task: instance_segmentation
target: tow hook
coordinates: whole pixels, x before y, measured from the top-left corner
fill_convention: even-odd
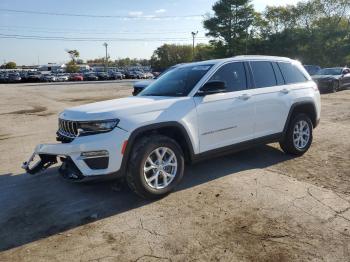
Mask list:
[[[33,154],[29,159],[28,161],[23,163],[22,168],[25,169],[26,172],[31,175],[34,175],[47,169],[51,166],[57,163],[57,157],[53,155],[49,155],[39,154],[40,160],[31,167],[30,165],[33,161],[36,155],[36,153],[33,153]]]

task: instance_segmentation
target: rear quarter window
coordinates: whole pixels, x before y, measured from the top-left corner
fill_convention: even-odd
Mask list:
[[[300,83],[308,81],[307,77],[294,65],[290,63],[283,62],[279,62],[278,65],[281,70],[283,76],[285,80],[286,84],[291,84]]]

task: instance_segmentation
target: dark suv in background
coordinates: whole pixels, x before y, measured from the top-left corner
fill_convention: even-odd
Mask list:
[[[325,68],[319,71],[316,75],[312,76],[313,80],[317,83],[320,92],[335,92],[346,89],[346,88],[350,87],[350,69],[346,67],[345,68],[341,67],[336,67],[332,68]]]

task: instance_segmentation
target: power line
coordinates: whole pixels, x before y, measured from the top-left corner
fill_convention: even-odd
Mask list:
[[[45,30],[28,28],[22,29],[24,28],[20,29],[17,28],[11,29],[13,27],[9,27],[7,28],[4,26],[0,26],[0,31],[22,31],[38,33],[51,33],[55,34],[59,33],[66,34],[93,35],[128,35],[132,34],[145,35],[164,35],[165,33],[170,34],[185,34],[189,33],[186,31],[180,32],[175,32],[170,30],[166,32],[166,31],[161,32],[153,31],[155,32],[134,31],[122,31],[118,32],[108,31],[103,32],[95,31],[83,31],[83,32],[76,30],[75,31],[69,30]]]
[[[0,32],[0,38],[14,39],[33,40],[49,40],[54,41],[52,40],[61,41],[80,41],[91,42],[110,41],[131,42],[149,42],[156,41],[154,42],[173,41],[186,41],[186,42],[190,40],[190,38],[80,38],[74,37],[50,36],[29,35],[13,34],[1,34]],[[203,37],[202,40],[203,40],[207,39]]]
[[[57,28],[47,27],[35,27],[31,26],[15,25],[0,25],[0,28],[8,28],[23,29],[44,30],[60,30],[76,32],[78,29],[78,31],[87,32],[99,32],[104,33],[117,32],[115,31],[107,31],[103,29],[86,29],[78,27],[63,28],[61,27]],[[153,27],[149,33],[153,32],[165,34],[163,33],[188,33],[188,30],[180,31],[176,31],[171,29],[163,30],[153,30]],[[132,33],[142,33],[146,31],[144,30],[121,30],[120,33],[125,33],[123,32]],[[171,31],[171,32],[168,31],[172,30]]]
[[[5,12],[15,13],[34,14],[38,15],[59,16],[78,17],[99,18],[107,18],[128,19],[159,19],[180,18],[194,18],[198,17],[198,18],[203,16],[203,14],[197,14],[178,16],[166,16],[144,15],[129,15],[125,16],[117,15],[99,15],[87,14],[67,13],[49,12],[43,11],[21,10],[0,8],[0,11]]]

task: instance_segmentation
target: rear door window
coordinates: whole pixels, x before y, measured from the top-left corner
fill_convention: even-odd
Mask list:
[[[265,61],[252,61],[250,63],[256,88],[260,88],[276,86],[277,82],[274,70],[272,66],[271,62]]]
[[[278,65],[284,77],[286,84],[292,84],[306,82],[307,80],[306,76],[294,65],[290,63],[286,62],[279,62]]]
[[[209,81],[220,81],[225,82],[227,92],[231,92],[243,90],[247,88],[247,81],[245,69],[244,64],[241,62],[235,62],[233,63],[225,64],[213,75]]]

